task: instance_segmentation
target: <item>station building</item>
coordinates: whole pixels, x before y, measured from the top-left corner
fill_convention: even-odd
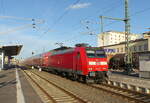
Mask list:
[[[132,54],[132,59],[133,63],[137,64],[135,66],[137,69],[139,66],[139,56],[141,53],[145,53],[150,51],[150,35],[146,34],[145,35],[144,33],[143,38],[138,39],[134,40],[130,40],[129,47]],[[116,57],[118,60],[118,62],[121,62],[121,59],[123,64],[124,60],[123,58],[125,53],[125,46],[126,42],[119,42],[121,43],[110,45],[104,46],[100,46],[103,47],[106,53],[108,60],[109,63],[110,59]]]
[[[122,42],[125,42],[125,33],[124,32],[110,31],[106,31],[108,32],[103,32],[103,33],[98,35],[98,47],[103,46],[111,45],[118,44]],[[129,39],[130,40],[135,40],[140,38],[140,35],[138,34],[130,34]]]
[[[20,53],[22,46],[23,45],[15,45],[11,46],[0,46],[0,70],[10,66],[10,64],[11,60],[15,57],[12,56],[16,56]]]
[[[147,33],[143,33],[143,38],[138,39],[134,40],[131,40],[129,43],[129,47],[132,54],[132,60],[133,68],[138,70],[139,72],[139,77],[146,78],[150,78],[150,67],[149,69],[150,63],[150,32],[145,32]],[[109,66],[112,69],[124,69],[125,65],[123,64],[125,64],[124,59],[125,61],[125,46],[126,42],[122,42],[120,43],[111,45],[103,46],[102,46],[106,52],[107,58],[108,58]]]
[[[150,35],[146,34],[142,35],[145,37],[139,39],[133,40],[131,40],[129,45],[130,47],[131,52],[135,53],[136,52],[141,52],[150,51]],[[126,42],[121,42],[121,43],[110,45],[102,46],[105,50],[107,54],[114,54],[112,55],[117,54],[121,54],[125,53],[125,46]]]
[[[139,52],[150,51],[150,38],[145,39],[141,38],[143,39],[139,39],[132,41],[130,41],[129,47],[130,45],[130,50],[133,52]],[[125,53],[125,46],[126,42],[122,42],[122,43],[111,45],[103,46],[103,47],[105,50],[107,54],[114,54],[112,55],[117,54],[121,54]]]

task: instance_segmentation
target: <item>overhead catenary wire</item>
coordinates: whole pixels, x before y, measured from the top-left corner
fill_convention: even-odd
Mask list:
[[[112,3],[106,7],[103,8],[97,11],[96,14],[100,15],[98,14],[102,15],[107,13],[113,11],[116,6],[120,5],[121,7],[120,3],[121,5],[121,2],[117,2],[121,0],[116,0],[118,1]],[[102,11],[100,13],[100,10],[104,10]],[[100,24],[96,22],[95,24]],[[91,15],[87,17],[93,16]],[[118,7],[117,6],[117,8],[118,8]]]
[[[43,31],[41,32],[40,33],[39,37],[40,37],[44,36],[42,35],[49,32],[53,30],[47,25],[48,26],[43,29],[39,28],[38,27],[38,31]],[[45,12],[41,14],[42,16],[43,17],[48,15],[46,14],[49,10],[50,9],[54,7],[56,8],[58,2],[56,0],[55,3],[51,6],[48,8],[47,8]],[[46,25],[46,22],[45,23]]]
[[[83,37],[87,36],[80,33],[76,35],[74,35],[71,37],[65,40],[61,41],[61,43],[66,44],[64,43],[69,43],[77,42],[78,38],[81,38],[81,36],[85,36]],[[97,36],[96,33],[95,36]],[[90,36],[91,36],[91,35],[90,34]],[[80,39],[80,41],[81,41],[81,40]],[[76,43],[74,43],[74,44],[75,44]]]
[[[117,2],[110,3],[112,4],[108,6],[110,7],[105,7],[101,9],[105,11],[100,12],[103,14],[103,13],[107,13],[114,10],[114,9],[111,8],[115,8],[114,7],[121,4],[121,2],[118,3],[118,0],[117,1]],[[101,11],[97,11],[97,13],[99,12]],[[113,5],[116,4],[118,5]],[[99,24],[98,22],[97,24]],[[114,6],[111,6],[112,5]],[[89,17],[89,16],[88,15],[88,17]]]
[[[129,17],[132,17],[137,16],[137,15],[145,12],[150,10],[150,8],[147,8],[143,9],[134,13]],[[117,23],[119,21],[114,21],[105,25],[103,26],[111,26],[113,24]]]
[[[80,32],[79,34],[75,35],[73,35],[67,39],[62,41],[60,41],[60,43],[64,43],[63,44],[67,42],[71,42],[70,41],[81,36]],[[77,27],[77,29],[78,29],[78,28]],[[69,32],[68,31],[68,33],[69,33]]]
[[[114,8],[118,8],[120,4],[120,7],[122,2],[120,0],[116,0],[118,1],[112,3],[112,4],[109,5],[109,7],[102,8],[102,10],[105,10],[100,12],[100,11],[96,12],[101,15],[108,13],[114,10],[116,9]],[[120,1],[120,2],[119,3],[119,1]]]
[[[17,20],[21,20],[32,21],[32,25],[34,29],[36,24],[41,24],[45,23],[45,21],[41,19],[27,18],[20,17],[10,16],[0,16],[1,19],[8,19],[11,20],[11,19],[15,20],[13,19]],[[30,25],[30,24],[29,23],[29,25]]]
[[[48,7],[46,7],[46,11],[41,14],[41,17],[48,16],[46,13],[48,12],[49,15],[49,10],[50,12],[51,8],[56,8],[57,4],[58,4],[57,0],[52,0],[55,1],[53,5]]]
[[[109,5],[109,7],[105,7],[102,10],[105,10],[100,13],[100,14],[105,14],[114,10],[113,8],[121,4],[121,2],[118,2],[118,1],[114,2]],[[78,35],[76,35],[75,37],[73,37],[67,40],[65,40],[65,42],[69,42],[71,39],[75,39],[75,37],[77,37]],[[100,12],[100,10],[99,11],[97,11],[97,13]],[[64,42],[64,41],[63,42]]]
[[[20,27],[18,27],[11,29],[8,30],[3,32],[0,32],[0,35],[5,34],[11,33],[21,29],[24,29],[29,27],[33,27],[33,25],[32,24],[28,24]]]
[[[82,34],[77,34],[79,35],[74,35],[68,39],[61,41],[62,43],[67,42],[71,40],[76,38],[77,37],[78,37]]]
[[[70,46],[70,44],[83,43],[84,42],[89,43],[91,42],[87,39],[87,35],[78,34],[78,35],[73,36],[75,37],[70,38],[70,41],[69,38],[67,42],[67,40],[63,43],[65,44],[69,44]],[[81,39],[83,40],[77,38],[81,38],[82,35],[83,38],[86,37],[86,39]],[[90,37],[90,41],[92,39],[91,36],[92,35],[89,35]],[[93,41],[95,41],[94,39]],[[94,36],[92,36],[92,37],[93,37]]]
[[[115,10],[111,8],[117,7],[115,7],[121,4],[121,2],[118,3],[118,0],[117,0],[117,2],[113,2],[113,3],[111,3],[111,5],[109,5],[109,7],[106,7],[101,10],[105,10],[100,13],[106,13],[107,12],[108,13],[108,12],[111,12],[112,10]],[[77,37],[82,34],[76,35],[70,38],[70,39],[67,39],[61,42],[68,42],[76,37]],[[97,11],[97,13],[101,11]],[[114,5],[114,4],[117,4],[117,5]],[[113,6],[112,5],[113,5]]]
[[[145,8],[145,9],[138,11],[131,15],[131,17],[135,16],[142,13],[150,10],[150,8]],[[104,26],[109,26],[113,24],[118,22],[119,21],[114,21],[112,22],[107,24]],[[111,8],[102,12],[103,13],[105,13],[106,11],[106,13],[111,11],[112,6]],[[70,39],[75,39],[75,37],[73,37],[67,40],[64,41],[68,42],[72,40]]]
[[[139,11],[138,11],[131,15],[131,16],[135,16],[139,14],[143,13],[150,10],[150,8],[146,8],[144,9],[143,9]]]
[[[107,10],[105,10],[102,13],[108,13],[108,12],[111,12],[113,9],[112,8],[113,8],[114,6],[110,7],[110,9]],[[110,23],[105,25],[105,26],[109,26],[115,23],[117,23],[117,21],[114,21]],[[143,12],[143,10],[141,11],[136,12],[136,15],[139,14]],[[145,12],[145,10],[147,10],[147,9],[144,9],[144,12]],[[117,5],[121,3],[117,3]],[[67,39],[66,41],[68,41]],[[116,3],[116,2],[115,2]],[[111,9],[112,9],[112,10]],[[135,15],[135,14],[134,15]],[[74,39],[74,38],[73,39]]]
[[[110,4],[108,7],[105,7],[101,9],[101,10],[104,10],[100,12],[100,10],[97,11],[96,14],[100,14],[101,15],[111,12],[116,9],[115,8],[117,8],[121,6],[122,2],[120,0],[118,0]],[[95,24],[101,24],[99,22],[96,22]],[[99,13],[100,12],[100,13]],[[91,22],[90,22],[91,23]]]
[[[64,12],[53,24],[50,29],[49,28],[46,32],[42,33],[45,34],[49,32],[49,29],[50,31],[52,27],[53,29],[54,25],[55,27],[57,23],[61,20],[62,20],[63,17],[68,13],[70,9],[66,9],[68,10]],[[111,5],[110,6],[106,8],[106,7],[103,9],[101,10],[104,10],[103,13],[107,12],[109,12],[114,9],[111,8],[114,8],[114,3],[115,4],[117,3],[118,6],[120,3],[119,1],[119,4],[117,0],[117,2],[113,3],[115,2],[111,3]],[[77,0],[76,2],[71,5],[74,5],[80,2],[80,0]],[[113,6],[111,6],[112,4]],[[42,34],[41,36],[43,36]],[[115,5],[115,6],[116,6],[117,5]],[[108,8],[108,9],[107,10],[107,8]],[[108,11],[108,10],[109,10],[110,11]],[[68,41],[68,40],[67,39],[67,41]]]
[[[0,18],[5,19],[10,19],[23,20],[32,21],[32,24],[27,24],[22,26],[16,27],[12,29],[6,30],[8,31],[0,32],[0,34],[6,34],[17,31],[17,30],[24,29],[28,27],[36,28],[37,23],[38,24],[40,24],[44,23],[44,21],[40,19],[26,18],[21,17],[9,16],[0,16]]]
[[[44,31],[44,34],[48,33],[49,29],[53,28],[57,25],[56,24],[60,22],[67,13],[69,13],[70,9],[67,9],[64,13],[57,18],[57,19],[52,25],[45,33]],[[80,2],[82,0],[78,0],[71,5],[74,5]]]
[[[21,17],[9,16],[0,16],[1,19],[12,19],[23,20],[27,20],[30,21],[28,20],[33,21],[36,19],[30,18],[25,18]],[[36,20],[38,20],[37,18]]]

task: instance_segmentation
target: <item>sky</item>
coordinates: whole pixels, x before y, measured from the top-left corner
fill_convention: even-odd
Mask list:
[[[37,54],[51,50],[55,48],[60,47],[55,43],[63,43],[64,46],[73,46],[78,43],[87,43],[93,46],[97,46],[97,34],[101,33],[100,29],[101,25],[100,24],[100,20],[99,16],[106,16],[118,18],[124,18],[124,0],[0,0],[0,45],[23,45],[20,55],[16,58],[26,58],[32,56],[32,52]],[[150,25],[149,21],[150,15],[150,0],[129,0],[129,10],[131,29],[131,33],[141,34],[145,32],[149,31]],[[110,30],[124,32],[124,22],[105,19],[104,22],[104,31],[108,31]],[[35,24],[34,26],[33,28],[33,24]],[[88,35],[93,34],[95,35]]]

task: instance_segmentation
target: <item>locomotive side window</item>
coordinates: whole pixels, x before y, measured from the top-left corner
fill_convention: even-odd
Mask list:
[[[78,60],[80,57],[80,53],[78,51],[77,56]]]

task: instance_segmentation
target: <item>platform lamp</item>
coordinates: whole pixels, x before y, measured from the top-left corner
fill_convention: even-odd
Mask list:
[[[32,50],[32,69],[34,69],[33,62],[33,58],[34,52]]]

